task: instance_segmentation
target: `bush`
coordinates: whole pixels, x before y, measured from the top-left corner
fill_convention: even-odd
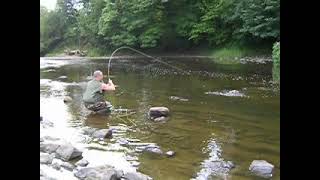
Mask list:
[[[280,42],[276,42],[275,44],[274,42],[272,55],[273,63],[273,81],[276,82],[280,82]]]

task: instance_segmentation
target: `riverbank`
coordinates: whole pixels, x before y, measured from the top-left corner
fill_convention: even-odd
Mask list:
[[[222,48],[210,49],[207,48],[203,49],[195,49],[188,51],[170,52],[144,51],[148,54],[161,59],[181,58],[194,59],[209,59],[219,64],[243,64],[249,62],[257,63],[261,63],[272,62],[272,56],[271,49],[267,48],[258,48],[233,46],[220,47]],[[76,56],[69,56],[64,54],[63,49],[60,48],[59,52],[56,50],[52,53],[47,54],[44,58],[53,60],[86,59],[93,59],[91,60],[100,59],[110,59],[111,52],[106,53],[102,53],[102,51],[96,48],[85,48],[88,53],[87,56],[82,57]],[[146,58],[139,55],[138,56],[133,52],[124,49],[124,52],[117,52],[116,56],[113,56],[113,59],[133,59]]]

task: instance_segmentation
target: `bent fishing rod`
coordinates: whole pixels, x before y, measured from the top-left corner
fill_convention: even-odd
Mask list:
[[[109,81],[110,79],[110,71],[111,61],[114,54],[118,51],[122,49],[128,49],[140,54],[146,57],[153,59],[155,61],[168,66],[180,71],[185,72],[188,74],[190,74],[190,73],[183,70],[182,69],[175,66],[171,65],[156,58],[142,52],[133,48],[127,46],[123,46],[118,48],[114,51],[113,52],[109,58],[108,63],[108,68],[107,73]]]

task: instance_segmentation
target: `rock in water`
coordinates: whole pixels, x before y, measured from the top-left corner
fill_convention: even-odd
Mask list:
[[[223,167],[226,168],[231,169],[235,167],[235,164],[231,161],[226,161],[228,162],[224,162]]]
[[[146,146],[148,147],[145,147],[143,151],[157,154],[162,155],[163,154],[162,150],[158,147],[152,147]]]
[[[275,166],[271,164],[264,160],[253,160],[249,168],[250,171],[258,176],[266,178],[268,178],[272,177],[272,172],[274,167]]]
[[[173,157],[175,154],[175,152],[173,151],[167,151],[166,153],[167,157]]]
[[[126,173],[123,177],[123,179],[128,180],[152,180],[152,178],[144,174],[137,172],[130,172]]]
[[[169,109],[166,107],[152,107],[151,109],[150,107],[148,114],[151,119],[152,119],[163,116],[167,117],[169,114]]]
[[[94,138],[111,138],[112,136],[112,130],[106,129],[103,129],[95,131],[92,135]]]
[[[88,165],[89,163],[87,160],[83,159],[80,160],[74,165],[84,167]]]
[[[67,76],[61,76],[59,77],[57,78],[59,79],[67,79]]]
[[[120,179],[123,175],[123,173],[124,172],[115,170],[112,166],[105,165],[103,166],[91,167],[83,168],[74,173],[75,176],[80,179],[100,179],[111,180],[115,180]]]
[[[61,159],[65,161],[68,161],[75,158],[82,156],[82,152],[76,148],[74,147],[69,143],[65,143],[65,144],[60,145],[56,151],[57,158]]]
[[[72,98],[70,96],[66,96],[66,98],[65,96],[63,100],[65,103],[73,101],[72,100]]]
[[[157,117],[152,120],[155,122],[163,122],[168,120],[169,118],[170,117],[160,116],[162,117]]]
[[[43,153],[40,152],[40,163],[43,164],[51,164],[54,158],[54,155],[53,154]]]

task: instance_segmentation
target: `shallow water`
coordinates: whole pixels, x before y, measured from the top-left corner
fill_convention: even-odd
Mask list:
[[[170,59],[165,61],[191,72],[191,74],[176,72],[168,67],[145,60],[116,60],[112,62],[111,73],[113,82],[119,86],[116,92],[106,94],[106,100],[111,101],[115,108],[131,109],[137,112],[129,118],[137,125],[133,127],[129,120],[124,121],[114,117],[105,117],[91,114],[83,106],[81,98],[87,79],[95,69],[99,69],[106,73],[107,65],[106,60],[50,60],[40,59],[40,98],[41,116],[55,123],[54,128],[43,130],[42,134],[47,134],[64,138],[74,143],[80,148],[84,150],[83,156],[90,162],[89,166],[104,164],[110,164],[128,171],[136,170],[126,159],[127,154],[138,157],[140,164],[138,170],[156,179],[174,180],[193,179],[215,179],[215,168],[209,165],[211,161],[232,161],[236,167],[226,174],[227,179],[258,179],[251,175],[248,169],[251,162],[256,159],[263,159],[275,165],[275,172],[272,179],[280,179],[280,95],[279,90],[268,83],[271,79],[271,64],[255,64],[217,65],[208,60],[192,59]],[[99,128],[107,128],[111,126],[118,126],[123,123],[132,128],[115,136],[115,140],[107,140],[103,143],[90,141],[84,144],[80,129],[85,126]],[[132,148],[121,146],[116,142],[117,138],[136,138],[144,142],[156,143],[164,151],[172,150],[176,152],[176,156],[172,158],[160,157],[156,155],[134,153]],[[156,123],[146,120],[146,113],[151,106],[167,106],[171,112],[170,119],[164,123]],[[74,100],[68,104],[62,103],[65,95],[71,96]],[[227,92],[239,92],[242,96],[223,96]],[[186,100],[174,99],[170,96],[176,96]]]

